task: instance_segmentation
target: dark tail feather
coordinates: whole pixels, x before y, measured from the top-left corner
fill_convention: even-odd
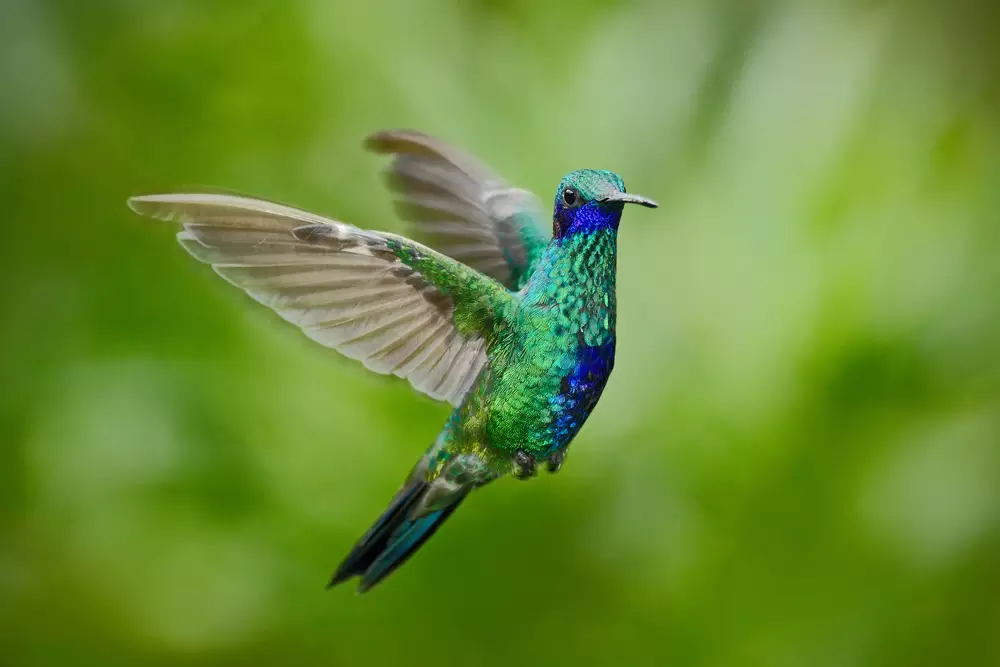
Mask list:
[[[428,486],[425,482],[409,482],[398,492],[386,510],[359,541],[338,568],[327,587],[332,587],[357,575],[363,575],[382,551],[386,549],[390,538],[396,529],[404,521],[408,511],[421,496]]]
[[[390,505],[351,551],[339,567],[328,585],[332,587],[355,576],[363,577],[357,592],[365,592],[373,587],[406,561],[444,522],[464,499],[464,494],[445,508],[414,518],[411,513],[421,500],[429,485],[422,481],[410,482],[397,493]]]

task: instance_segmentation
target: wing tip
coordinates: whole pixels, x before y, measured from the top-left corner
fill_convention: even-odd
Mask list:
[[[128,198],[126,201],[128,208],[138,215],[147,216],[151,216],[160,202],[158,200],[159,195],[137,195]]]
[[[175,222],[180,221],[180,215],[176,205],[190,203],[199,196],[194,194],[173,193],[169,194],[152,194],[132,196],[126,200],[127,206],[138,215],[168,222]]]
[[[192,257],[202,263],[211,264],[215,258],[212,248],[199,240],[196,236],[186,229],[183,229],[177,233],[175,238],[181,247]]]
[[[433,152],[431,146],[435,141],[431,136],[419,131],[410,129],[379,130],[370,134],[364,140],[365,149],[377,154],[382,155],[406,152],[415,152],[414,149]]]

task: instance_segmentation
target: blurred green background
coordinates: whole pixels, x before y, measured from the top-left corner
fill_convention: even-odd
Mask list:
[[[0,189],[2,199],[0,374],[0,662],[6,665],[810,665],[1000,665],[1000,46],[992,2],[637,2],[504,0],[268,1],[5,0],[0,7]],[[505,481],[478,493],[410,563],[369,595],[323,590],[328,574],[381,510],[449,410],[318,346],[187,257],[173,241],[174,228],[135,217],[124,206],[128,195],[210,186],[276,199],[376,229],[401,230],[377,175],[383,162],[360,149],[365,133],[390,127],[417,127],[464,147],[549,201],[562,174],[580,167],[613,169],[662,208],[626,216],[620,239],[618,370],[560,474],[527,484]]]

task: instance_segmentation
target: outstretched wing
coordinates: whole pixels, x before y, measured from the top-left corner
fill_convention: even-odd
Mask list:
[[[134,197],[128,203],[139,214],[184,224],[177,240],[196,258],[212,265],[221,276],[299,327],[311,338],[365,364],[376,372],[404,377],[422,393],[458,405],[486,363],[486,348],[495,308],[507,307],[514,300],[508,291],[492,279],[430,249],[398,236],[362,230],[347,224],[271,202],[235,196],[207,194],[172,194]]]
[[[397,208],[402,218],[415,225],[418,238],[443,253],[492,277],[515,292],[526,283],[551,236],[542,205],[536,196],[529,191],[512,186],[476,159],[427,135],[412,131],[386,131],[373,134],[366,141],[366,147],[377,153],[393,155],[394,159],[387,170],[387,180],[390,188],[398,195]]]

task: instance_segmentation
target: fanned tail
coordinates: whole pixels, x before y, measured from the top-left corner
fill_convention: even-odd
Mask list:
[[[358,593],[369,590],[399,567],[428,540],[465,498],[465,493],[458,494],[452,503],[441,509],[419,515],[415,513],[430,486],[426,481],[411,479],[393,498],[389,506],[342,562],[328,585],[328,589],[355,576],[361,576]]]

